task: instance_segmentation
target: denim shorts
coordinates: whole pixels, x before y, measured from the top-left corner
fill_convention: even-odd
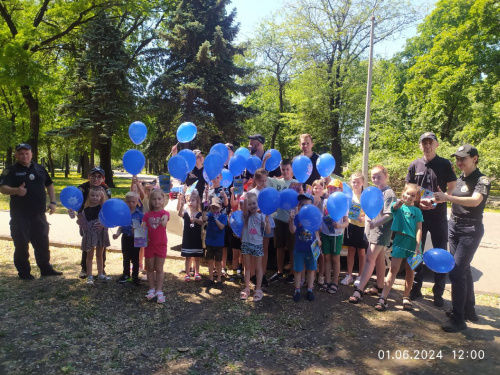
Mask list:
[[[263,250],[263,246],[262,244],[258,245],[246,242],[242,242],[241,251],[242,249],[242,254],[246,254],[257,257],[262,257],[264,254]]]
[[[317,269],[317,262],[314,257],[312,251],[303,252],[299,251],[294,251],[293,256],[294,256],[293,263],[293,268],[295,272],[302,272],[304,268],[304,264],[307,271],[313,271]]]

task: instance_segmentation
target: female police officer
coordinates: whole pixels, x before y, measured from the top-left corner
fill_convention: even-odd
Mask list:
[[[479,156],[476,148],[467,144],[458,148],[457,152],[453,155],[456,159],[456,163],[462,173],[457,181],[455,189],[450,193],[437,192],[434,196],[438,202],[448,201],[452,203],[452,211],[449,221],[449,243],[450,251],[455,260],[455,267],[449,274],[452,286],[452,311],[448,313],[449,321],[442,326],[443,330],[447,332],[457,332],[467,328],[465,320],[476,321],[477,317],[474,307],[475,301],[472,275],[470,268],[470,264],[477,249],[484,233],[484,227],[482,221],[483,212],[490,189],[490,180],[480,172],[477,166]]]

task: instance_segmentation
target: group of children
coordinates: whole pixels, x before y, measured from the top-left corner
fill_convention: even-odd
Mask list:
[[[311,190],[306,192],[300,187],[296,207],[290,210],[279,209],[271,215],[261,214],[258,204],[259,193],[268,186],[280,191],[290,188],[294,180],[290,161],[283,160],[281,166],[282,178],[270,178],[263,167],[255,171],[253,184],[242,195],[235,195],[233,189],[227,190],[220,185],[221,177],[214,179],[201,198],[197,189],[185,190],[178,198],[178,215],[183,219],[182,255],[185,259],[185,281],[201,281],[200,260],[203,256],[208,262],[209,273],[204,285],[222,289],[227,245],[233,249],[233,278],[239,277],[242,264],[244,275],[244,286],[239,298],[246,301],[251,295],[251,287],[254,283],[253,301],[258,302],[265,296],[262,287],[269,284],[265,275],[267,267],[269,243],[272,237],[277,251],[278,272],[268,281],[274,282],[282,278],[294,285],[293,301],[301,300],[301,286],[306,283],[307,291],[306,298],[311,302],[315,298],[313,288],[317,276],[318,290],[333,294],[339,290],[340,255],[343,244],[348,247],[347,274],[340,284],[347,285],[354,283],[355,291],[349,299],[351,303],[359,303],[365,294],[376,294],[380,296],[375,308],[383,312],[387,307],[387,296],[404,259],[421,253],[422,214],[418,208],[420,193],[418,186],[407,183],[399,201],[387,183],[388,175],[386,168],[379,165],[371,170],[372,183],[383,192],[384,206],[378,216],[371,220],[365,216],[359,201],[366,181],[361,173],[351,175],[350,183],[353,193],[349,211],[337,221],[332,220],[327,207],[328,195],[344,191],[341,180],[320,179],[313,182]],[[113,238],[122,236],[123,274],[117,282],[125,282],[130,279],[130,263],[132,263],[132,283],[139,284],[138,274],[141,266],[141,249],[134,244],[134,233],[138,225],[147,228],[147,245],[144,249],[145,266],[149,288],[146,299],[165,303],[163,289],[164,273],[163,268],[167,250],[166,227],[170,217],[165,209],[166,201],[164,193],[150,185],[143,192],[136,180],[124,199],[130,210],[134,225],[119,228]],[[88,284],[92,283],[92,261],[95,248],[99,280],[109,281],[103,271],[103,248],[109,245],[108,230],[99,223],[99,209],[107,198],[102,188],[92,188],[77,221],[83,231],[82,250],[87,252]],[[301,222],[299,212],[308,205],[316,206],[322,214],[321,228],[312,234]],[[406,273],[403,306],[408,310],[412,308],[409,296],[413,280],[413,270],[406,261]],[[234,233],[229,224],[230,217],[241,210],[243,224],[241,235]],[[392,230],[396,233],[393,242],[391,268],[385,279],[385,253],[392,240]],[[284,263],[287,250],[289,254],[291,271],[288,278],[284,279]],[[364,289],[376,267],[377,286]],[[359,276],[354,280],[353,268],[356,251],[359,259]],[[313,251],[319,246],[321,251]]]

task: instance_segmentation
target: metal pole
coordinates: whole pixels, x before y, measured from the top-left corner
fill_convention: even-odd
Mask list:
[[[369,57],[368,74],[366,99],[365,116],[364,135],[363,150],[363,157],[362,172],[365,178],[365,185],[369,184],[368,183],[368,171],[369,149],[369,136],[370,122],[371,100],[372,74],[373,45],[374,27],[374,23],[375,17],[372,15],[371,20],[370,48]]]

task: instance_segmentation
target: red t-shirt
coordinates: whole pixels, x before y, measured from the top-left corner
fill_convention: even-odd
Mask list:
[[[155,251],[164,251],[166,254],[167,248],[167,240],[166,227],[163,227],[161,223],[161,219],[165,214],[170,220],[170,214],[165,210],[158,211],[150,211],[145,214],[143,219],[143,223],[145,223],[148,231],[148,246],[146,247],[146,251],[150,250]]]

